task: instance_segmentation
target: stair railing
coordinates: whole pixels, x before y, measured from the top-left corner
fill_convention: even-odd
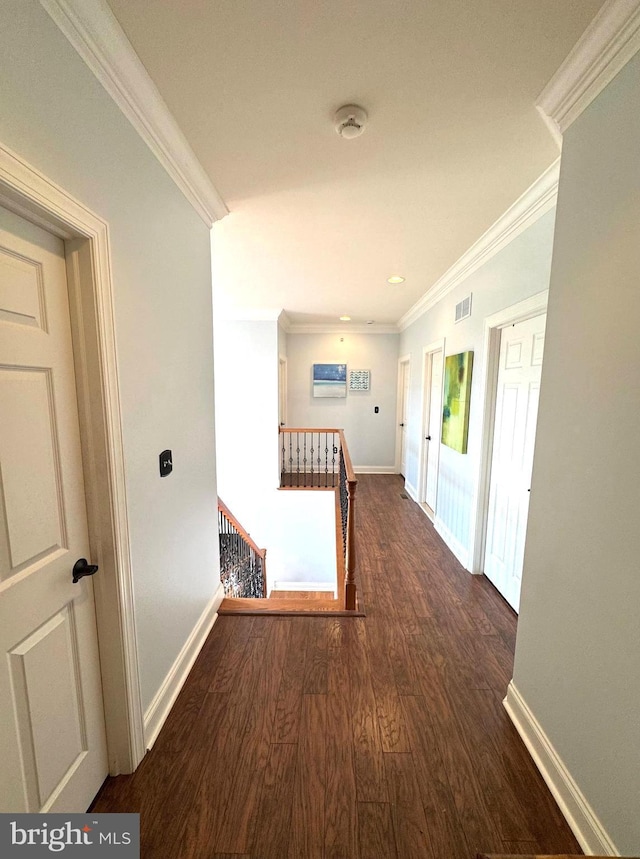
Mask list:
[[[334,428],[298,428],[280,427],[280,464],[281,478],[280,487],[284,489],[335,489],[339,506],[337,514],[341,521],[335,530],[338,544],[338,588],[343,590],[345,610],[352,611],[357,608],[357,592],[355,580],[356,559],[355,532],[356,525],[355,504],[357,481],[343,430]]]
[[[351,611],[356,609],[357,599],[357,593],[355,581],[356,553],[355,540],[355,504],[357,481],[343,431],[339,430],[340,445],[339,452],[339,490],[342,519],[343,549],[345,564],[345,578],[344,585],[345,609]]]
[[[218,497],[218,522],[220,557],[220,576],[226,597],[266,598],[266,549],[260,549],[222,500]]]
[[[332,428],[298,428],[280,427],[280,467],[282,488],[330,488],[338,485],[339,462],[338,458],[340,445],[339,430]]]

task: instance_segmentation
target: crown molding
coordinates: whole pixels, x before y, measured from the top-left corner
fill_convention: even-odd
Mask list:
[[[496,254],[555,205],[557,197],[560,159],[558,158],[524,193],[458,260],[404,315],[398,322],[398,330],[403,331],[461,283],[471,274]]]
[[[216,313],[216,317],[225,321],[250,322],[268,321],[275,322],[288,334],[399,334],[399,327],[393,323],[374,323],[370,324],[362,323],[297,323],[293,321],[284,309],[272,308],[250,308],[225,308]]]
[[[592,21],[556,73],[537,99],[536,105],[555,137],[559,138],[636,53],[640,48],[640,0],[608,0]]]
[[[301,324],[291,323],[287,331],[289,334],[338,334],[342,335],[357,334],[399,334],[399,327],[393,323],[374,323],[370,324],[362,323],[343,323],[339,325],[330,323],[322,324]]]
[[[195,155],[159,92],[105,0],[40,0],[41,4],[130,122],[209,228],[228,213],[228,209]]]
[[[289,317],[284,309],[282,309],[278,317],[278,323],[281,328],[288,334],[291,330],[291,321]]]

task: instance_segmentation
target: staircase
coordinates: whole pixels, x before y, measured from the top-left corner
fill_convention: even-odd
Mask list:
[[[218,614],[324,615],[363,616],[362,606],[358,599],[355,577],[355,501],[357,484],[343,430],[330,428],[280,428],[280,489],[284,491],[325,491],[334,492],[337,584],[338,599],[328,591],[274,591],[266,596],[266,549],[260,549],[224,503],[218,498],[221,577],[226,595],[219,609]]]

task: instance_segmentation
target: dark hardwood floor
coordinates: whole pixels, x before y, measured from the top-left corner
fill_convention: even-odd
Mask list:
[[[417,506],[402,496],[403,484],[397,476],[360,476],[358,487],[358,572],[367,614],[366,618],[220,616],[156,744],[133,775],[107,779],[92,809],[99,812],[140,811],[144,859],[190,859],[316,857],[471,859],[477,852],[531,854],[577,853],[581,851],[500,703],[511,677],[517,617],[484,577],[472,577],[460,567]]]

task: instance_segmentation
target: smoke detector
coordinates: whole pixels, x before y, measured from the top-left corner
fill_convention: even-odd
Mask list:
[[[336,131],[340,136],[346,139],[352,139],[359,136],[363,133],[367,118],[367,113],[362,107],[355,105],[345,105],[336,112],[334,119],[334,123]]]

